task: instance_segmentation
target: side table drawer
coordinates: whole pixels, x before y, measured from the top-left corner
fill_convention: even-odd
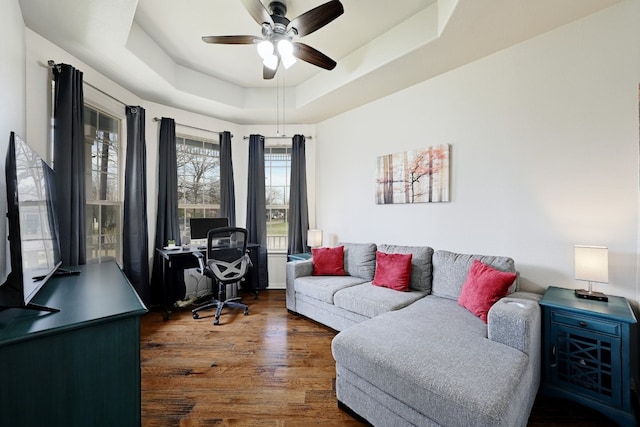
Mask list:
[[[578,315],[568,312],[554,310],[551,314],[553,323],[565,325],[580,328],[585,330],[603,333],[618,337],[621,333],[621,327],[620,323]]]

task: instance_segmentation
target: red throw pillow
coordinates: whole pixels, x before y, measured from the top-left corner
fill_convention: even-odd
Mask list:
[[[488,312],[492,305],[500,299],[508,294],[508,290],[513,283],[517,276],[513,273],[503,272],[483,263],[478,260],[474,260],[470,269],[458,300],[458,304],[464,307],[487,323],[487,318]]]
[[[337,246],[339,247],[327,248],[312,248],[312,253],[313,275],[319,276],[328,275],[346,275],[344,268],[344,246]]]
[[[411,275],[411,268],[412,254],[404,254],[400,253],[390,254],[378,251],[376,253],[376,266],[374,278],[372,284],[400,291],[408,291]]]

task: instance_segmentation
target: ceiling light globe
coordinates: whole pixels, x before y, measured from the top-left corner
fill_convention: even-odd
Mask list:
[[[284,65],[285,69],[289,69],[296,61],[296,58],[292,55],[282,55],[281,60],[282,58],[283,67]]]
[[[283,56],[292,56],[293,54],[293,45],[290,40],[286,39],[281,39],[278,43],[278,52]]]
[[[263,59],[263,65],[267,67],[272,70],[276,69],[278,65],[278,57],[275,55],[271,54]]]
[[[274,48],[273,44],[268,40],[263,40],[263,41],[257,44],[257,49],[258,53],[263,60],[266,60],[269,56],[273,56]]]

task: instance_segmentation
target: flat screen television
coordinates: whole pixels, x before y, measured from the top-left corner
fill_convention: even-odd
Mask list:
[[[208,231],[212,229],[225,227],[229,226],[228,218],[190,218],[190,238],[193,240],[206,239]]]
[[[0,287],[0,309],[9,308],[24,308],[54,312],[59,310],[54,308],[44,307],[31,302],[34,296],[61,265],[58,224],[56,213],[55,173],[51,168],[29,145],[13,132],[11,132],[5,163],[7,198],[8,237],[11,261],[11,270],[6,280]]]

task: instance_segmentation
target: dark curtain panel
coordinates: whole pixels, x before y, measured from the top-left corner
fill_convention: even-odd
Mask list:
[[[84,111],[83,88],[83,73],[68,64],[60,64],[53,68],[55,83],[54,108],[54,167],[56,174],[56,182],[58,203],[57,210],[59,224],[61,257],[63,264],[71,266],[85,264],[86,260],[85,197],[84,138]]]
[[[149,256],[148,249],[146,163],[145,114],[145,110],[138,106],[126,106],[127,134],[127,142],[124,189],[123,240],[123,271],[144,303],[148,303],[150,298],[149,285]]]
[[[250,135],[249,142],[248,182],[247,201],[247,213],[246,226],[248,233],[248,242],[259,244],[258,253],[258,263],[263,266],[267,266],[267,248],[266,215],[265,178],[264,143],[264,137],[261,135]],[[268,283],[268,269],[259,269],[259,281],[262,283]]]
[[[162,248],[167,245],[168,240],[175,240],[177,245],[181,245],[178,210],[177,163],[175,128],[175,120],[163,117],[160,124],[159,145],[158,188],[156,232],[155,239],[155,248]],[[154,250],[154,259],[152,275],[152,298],[154,302],[163,302],[168,308],[177,300],[183,299],[186,291],[183,274],[178,269],[174,269],[174,277],[167,278],[172,282],[168,284],[173,290],[173,295],[168,295],[173,301],[162,301],[162,287],[163,283],[162,270],[162,259]]]
[[[306,234],[309,227],[308,212],[306,171],[305,146],[305,137],[302,135],[294,135],[292,142],[290,183],[289,212],[288,241],[288,254],[300,253],[308,251]]]
[[[231,133],[226,131],[219,134],[220,140],[220,185],[221,189],[220,202],[220,216],[225,217],[229,219],[229,226],[236,227],[235,193],[232,158]]]

